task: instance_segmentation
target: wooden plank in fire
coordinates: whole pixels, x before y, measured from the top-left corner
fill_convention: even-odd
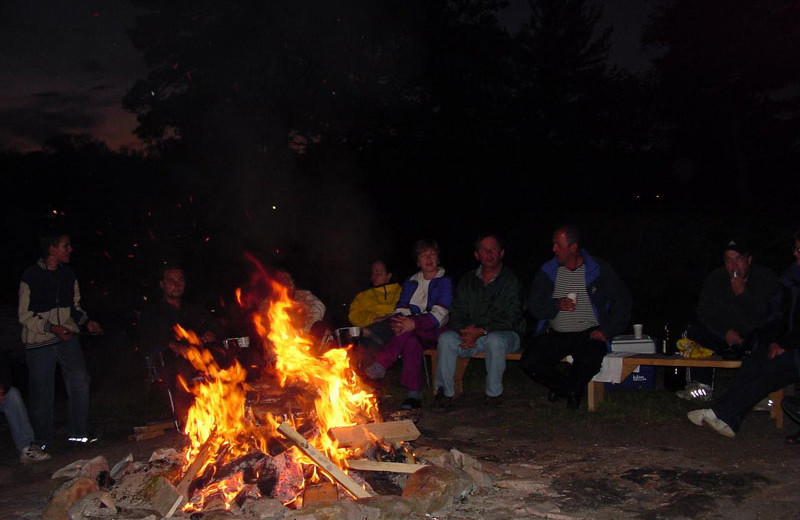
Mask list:
[[[344,461],[350,469],[362,471],[379,471],[399,473],[413,473],[425,466],[422,464],[416,464],[389,462],[374,461],[369,459],[352,459]]]
[[[212,446],[211,440],[214,435],[213,431],[206,442],[205,442],[185,473],[182,479],[176,487],[178,492],[188,500],[189,498],[189,489],[192,482],[197,475],[197,474],[205,464],[207,460],[212,454],[211,450]]]
[[[398,421],[366,424],[352,426],[331,428],[330,432],[334,439],[338,441],[339,445],[343,447],[360,446],[373,442],[376,438],[392,444],[403,441],[410,441],[418,439],[421,434],[411,420]]]
[[[351,494],[358,499],[371,497],[373,495],[367,491],[320,452],[313,446],[300,434],[291,427],[288,422],[284,422],[276,429],[294,443],[299,449],[324,471],[347,490]]]

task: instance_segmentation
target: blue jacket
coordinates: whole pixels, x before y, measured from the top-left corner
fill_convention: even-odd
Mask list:
[[[586,289],[590,299],[595,317],[609,341],[627,328],[631,316],[632,300],[630,293],[625,285],[607,262],[593,257],[584,250],[580,250],[585,266]],[[528,300],[528,312],[538,320],[537,333],[543,332],[549,320],[555,317],[558,312],[558,300],[552,297],[559,264],[555,257],[543,265],[536,274]]]
[[[444,274],[444,269],[439,268],[436,277],[429,281],[428,296],[424,309],[410,303],[411,299],[419,285],[422,275],[421,271],[407,279],[403,284],[400,298],[395,308],[395,314],[401,314],[407,316],[414,316],[425,315],[429,317],[427,324],[432,328],[444,326],[448,320],[453,297],[453,287],[452,280]]]

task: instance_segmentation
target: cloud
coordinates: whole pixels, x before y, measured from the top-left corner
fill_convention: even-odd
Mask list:
[[[0,127],[4,134],[10,134],[22,139],[41,143],[54,136],[66,133],[89,132],[102,122],[103,118],[90,102],[90,97],[82,94],[70,94],[54,91],[42,91],[28,97],[29,103],[22,106],[15,106],[0,109]]]

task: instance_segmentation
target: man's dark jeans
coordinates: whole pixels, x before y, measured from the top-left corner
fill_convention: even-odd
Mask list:
[[[60,366],[68,397],[67,420],[67,437],[88,437],[89,392],[90,380],[78,336],[74,335],[70,340],[46,346],[26,349],[26,359],[29,371],[30,403],[30,418],[37,441],[46,444],[53,443],[55,434],[54,421],[54,401],[56,365]]]
[[[590,335],[594,328],[578,332],[551,332],[537,336],[524,351],[521,360],[521,367],[526,374],[555,393],[561,395],[576,393],[580,395],[593,376],[598,373],[602,365],[602,361],[607,351],[606,342],[591,339]],[[563,358],[568,355],[573,356],[573,362],[565,371],[559,366]]]
[[[743,360],[742,365],[737,371],[728,391],[720,398],[712,408],[718,418],[722,420],[730,426],[732,430],[738,431],[745,415],[758,403],[772,392],[781,389],[790,384],[800,381],[800,371],[798,367],[797,351],[788,350],[772,359],[768,358],[768,345],[758,345],[754,351]]]

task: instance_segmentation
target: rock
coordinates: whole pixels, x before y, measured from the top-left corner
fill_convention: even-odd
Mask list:
[[[160,461],[167,461],[172,463],[176,462],[181,464],[181,453],[174,448],[160,448],[152,453],[149,462]]]
[[[478,489],[487,489],[492,487],[492,478],[487,474],[483,470],[482,464],[475,458],[456,449],[451,449],[450,453],[453,459],[453,464],[456,468],[464,470],[472,479]]]
[[[560,507],[553,502],[548,501],[540,503],[527,506],[525,510],[528,514],[532,514],[532,515],[550,518],[549,514],[556,513],[560,513]]]
[[[131,452],[128,455],[116,463],[110,471],[110,476],[114,481],[118,481],[123,476],[132,472],[134,467],[133,460],[133,456]]]
[[[68,516],[70,520],[84,520],[88,517],[93,518],[109,518],[116,517],[117,511],[114,501],[110,494],[105,491],[95,491],[84,496],[74,503],[68,510]]]
[[[343,504],[336,502],[318,502],[289,513],[283,517],[287,520],[304,520],[308,517],[318,520],[346,520],[347,512]]]
[[[450,451],[439,448],[422,446],[414,449],[414,454],[419,461],[428,464],[440,466],[448,464],[452,465],[454,462],[452,454]]]
[[[402,497],[409,499],[418,513],[433,513],[451,505],[454,499],[465,496],[474,490],[474,485],[471,478],[464,472],[455,468],[448,468],[437,466],[426,466],[409,476]]]
[[[147,494],[150,498],[149,502],[149,506],[164,517],[168,518],[172,516],[176,511],[185,502],[185,498],[170,481],[160,475],[153,481],[152,486],[148,489]]]
[[[202,513],[202,520],[245,520],[245,517],[237,514],[230,511],[222,510],[215,510],[211,511]]]
[[[358,503],[364,509],[371,509],[378,510],[380,520],[405,520],[415,511],[418,505],[410,500],[401,497],[391,496],[377,496],[369,498],[360,499]]]
[[[490,489],[493,485],[493,479],[486,473],[478,469],[472,467],[468,467],[463,469],[472,479],[475,485],[479,489]]]
[[[78,477],[64,483],[55,490],[42,515],[43,520],[69,520],[68,513],[68,509],[80,499],[86,495],[100,490],[98,484],[94,479],[86,477]]]
[[[341,503],[345,507],[346,513],[346,520],[380,520],[382,517],[380,509],[355,502],[345,501]]]
[[[109,472],[109,466],[107,460],[102,455],[90,460],[78,460],[60,469],[53,474],[51,478],[56,479],[63,478],[70,479],[78,477],[86,477],[94,479],[103,471]]]
[[[499,480],[494,483],[497,488],[510,489],[522,493],[530,494],[535,493],[540,494],[547,489],[549,483],[527,480],[514,479],[512,480]]]
[[[242,507],[242,512],[251,518],[259,520],[282,519],[288,510],[279,500],[268,498],[262,498],[255,500],[247,500]]]
[[[523,463],[513,463],[508,465],[508,471],[514,476],[518,478],[534,478],[541,477],[543,468],[542,466]]]
[[[470,467],[482,470],[481,463],[477,459],[458,450],[454,448],[450,450],[453,462],[452,463],[456,468],[463,469]]]

